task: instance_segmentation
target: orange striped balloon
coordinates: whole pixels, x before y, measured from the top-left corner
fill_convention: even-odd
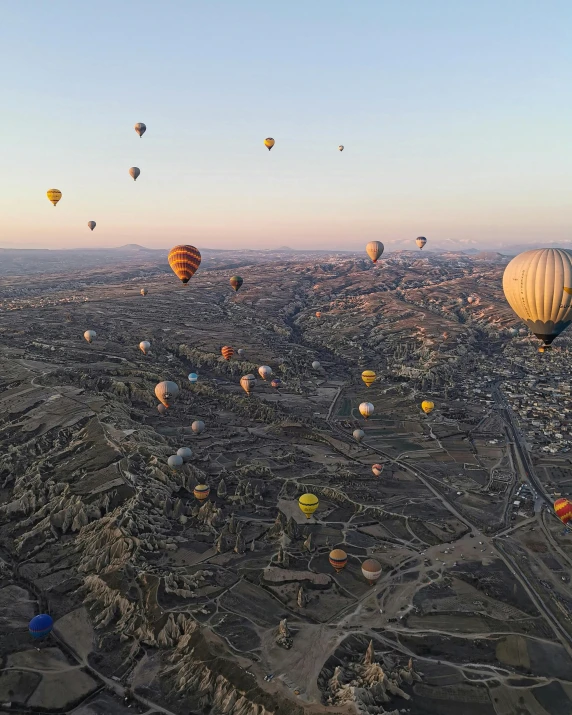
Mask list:
[[[199,484],[194,488],[193,493],[196,499],[201,502],[205,501],[208,497],[210,493],[210,487],[205,484]]]
[[[572,519],[572,504],[569,500],[564,498],[559,498],[554,503],[554,510],[556,514],[563,524],[567,525]]]
[[[329,563],[336,571],[338,573],[346,566],[348,559],[346,552],[341,549],[335,549],[330,552],[329,557]]]
[[[168,259],[171,268],[177,277],[185,284],[187,283],[197,270],[201,262],[201,255],[196,247],[188,245],[177,245],[169,252]]]
[[[223,346],[221,349],[221,353],[225,360],[229,361],[233,355],[234,354],[234,350],[232,347],[228,346]]]

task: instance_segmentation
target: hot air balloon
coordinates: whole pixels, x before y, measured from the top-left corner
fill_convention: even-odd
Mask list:
[[[148,292],[149,291],[145,288],[143,288],[140,290],[140,294],[143,296],[146,296]]]
[[[276,389],[280,388],[282,385],[282,381],[279,379],[281,378],[274,378],[271,382],[271,386]]]
[[[89,220],[87,224],[91,231],[93,231],[96,226],[96,222],[92,220],[90,222]]]
[[[370,241],[366,246],[366,252],[373,262],[376,263],[383,253],[384,249],[384,245],[379,241]]]
[[[340,145],[339,144],[338,149],[341,153],[344,149],[344,146],[343,145]]]
[[[376,378],[376,374],[374,371],[370,370],[366,370],[362,372],[361,377],[363,381],[366,385],[368,387],[372,385],[375,382]]]
[[[165,415],[167,408],[161,402],[157,407],[157,409],[160,415]]]
[[[39,614],[32,618],[29,624],[29,632],[33,639],[40,639],[46,637],[53,630],[53,618],[47,614]]]
[[[319,370],[321,369],[321,365],[319,361],[313,361],[311,367],[315,370]]]
[[[150,349],[151,345],[149,341],[141,341],[139,345],[140,350],[146,355]]]
[[[562,522],[566,527],[572,519],[572,502],[565,498],[558,498],[554,503],[554,510],[557,516]]]
[[[470,305],[471,304],[476,300],[473,296],[469,296],[467,299],[467,301]]]
[[[381,474],[383,470],[383,465],[381,464],[376,464],[372,465],[372,471],[374,475],[374,476],[379,477]]]
[[[507,301],[513,310],[523,321],[534,335],[544,342],[540,351],[548,349],[553,341],[572,321],[572,251],[558,248],[543,248],[524,252],[512,259],[505,269],[503,277],[503,288]]]
[[[186,285],[198,268],[201,262],[201,254],[194,246],[188,245],[179,245],[170,250],[168,257],[168,261],[172,270],[179,279]]]
[[[195,497],[199,502],[203,502],[209,497],[210,491],[210,487],[205,484],[199,484],[194,488],[193,493]]]
[[[141,173],[139,168],[137,167],[132,167],[129,169],[129,173],[135,182]]]
[[[226,361],[230,360],[234,353],[234,349],[232,347],[228,346],[223,346],[221,349],[221,353],[223,357]]]
[[[360,429],[355,429],[352,434],[354,438],[358,443],[362,441],[365,435],[364,431]]]
[[[188,447],[182,447],[177,450],[177,456],[181,457],[183,461],[185,463],[189,461],[192,457],[192,450]]]
[[[240,380],[240,384],[244,391],[248,394],[252,391],[255,385],[256,379],[253,374],[247,374],[249,375],[242,376]]]
[[[189,381],[191,384],[195,384],[198,380],[198,374],[196,373],[190,373],[188,376]]]
[[[60,190],[56,189],[49,189],[47,192],[47,197],[54,206],[55,207],[62,197],[62,193]]]
[[[205,427],[205,423],[201,420],[195,420],[191,425],[191,427],[192,431],[196,434],[200,434],[204,431]]]
[[[179,470],[183,465],[183,459],[181,456],[177,455],[173,455],[168,458],[168,466],[175,470]]]
[[[315,315],[317,318],[321,318],[322,317],[322,313],[319,311],[318,310],[315,314]]]
[[[306,493],[301,495],[298,501],[299,506],[301,510],[305,515],[308,520],[317,509],[319,504],[318,497],[310,493]]]
[[[416,239],[416,245],[420,248],[418,249],[423,249],[427,242],[427,239],[424,237],[419,237],[417,238]]]
[[[381,564],[377,560],[373,559],[366,559],[362,565],[362,574],[370,584],[370,585],[374,585],[376,581],[380,578],[382,571]]]
[[[374,405],[369,402],[364,402],[359,405],[359,411],[362,416],[367,420],[374,412]]]
[[[172,381],[162,381],[155,386],[155,395],[164,406],[168,408],[170,406],[170,402],[177,397],[179,393],[179,389],[176,383]]]
[[[93,330],[86,330],[83,335],[84,339],[89,343],[91,343],[96,339],[97,335],[95,331]]]
[[[233,289],[237,292],[243,284],[243,279],[241,276],[235,275],[230,278],[230,284]]]
[[[341,549],[335,549],[330,552],[329,557],[329,561],[330,565],[334,568],[337,573],[339,573],[344,569],[347,564],[348,558],[346,552]]]
[[[139,122],[134,125],[135,132],[139,135],[140,139],[146,131],[146,125],[143,123]]]
[[[425,400],[421,403],[421,407],[425,414],[430,414],[434,408],[434,404],[431,400]]]
[[[272,370],[269,366],[263,365],[258,368],[258,372],[261,378],[266,381],[272,374]]]
[[[516,328],[512,328],[508,330],[510,337],[514,337],[518,336],[518,331]]]
[[[237,353],[239,357],[244,357],[245,353],[245,350],[243,349],[238,349]]]
[[[275,144],[275,140],[273,138],[269,137],[264,140],[264,144],[268,149],[270,151],[274,145]]]

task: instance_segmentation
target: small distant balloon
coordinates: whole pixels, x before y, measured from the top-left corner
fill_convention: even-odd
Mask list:
[[[196,247],[189,245],[178,245],[171,249],[168,256],[168,261],[171,268],[177,277],[185,284],[190,280],[197,270],[201,262],[201,255]]]
[[[193,455],[192,450],[188,447],[182,447],[177,450],[177,456],[181,457],[184,463],[188,462],[191,459]]]
[[[139,122],[134,125],[135,132],[139,135],[140,139],[146,131],[146,129],[147,129],[145,124],[141,122]]]
[[[347,564],[348,558],[346,552],[341,549],[335,549],[330,552],[329,557],[329,561],[330,565],[334,568],[337,573],[339,573],[344,569]]]
[[[223,357],[226,361],[230,360],[234,353],[234,349],[230,346],[223,346],[221,349],[221,353]]]
[[[149,291],[145,288],[143,288],[140,290],[140,294],[143,296],[146,296],[148,292]]]
[[[177,454],[178,455],[173,455],[168,458],[168,466],[175,470],[179,470],[183,465],[183,458]]]
[[[195,497],[199,502],[203,502],[209,497],[210,491],[210,487],[205,484],[199,484],[194,488],[193,493]]]
[[[164,404],[160,403],[161,404],[157,405],[157,409],[160,415],[165,415],[167,409]]]
[[[316,318],[318,318],[318,319],[322,317],[322,313],[321,311],[317,311],[315,314]]]
[[[141,173],[139,168],[137,167],[130,167],[129,172],[130,176],[136,181],[140,174]]]
[[[272,369],[268,366],[264,365],[259,367],[258,372],[261,378],[266,381],[272,374]]]
[[[311,367],[315,370],[320,370],[321,368],[321,363],[318,361],[313,361]]]
[[[384,249],[384,245],[379,241],[370,241],[366,246],[366,252],[372,261],[376,263],[383,253]]]
[[[205,425],[204,421],[200,420],[195,420],[191,425],[191,427],[192,431],[196,434],[201,434],[205,429]]]
[[[244,357],[245,353],[245,350],[241,348],[242,349],[238,349],[237,353],[239,357]]]
[[[239,383],[248,396],[255,386],[256,380],[255,376],[252,374],[247,374],[249,375],[242,376]]]
[[[87,224],[91,231],[93,231],[96,226],[96,222],[92,220],[90,222],[89,220]]]
[[[338,149],[341,153],[344,149],[344,145],[339,145],[338,148]]]
[[[62,193],[60,190],[56,189],[49,189],[47,192],[47,197],[54,206],[55,207],[62,197]]]
[[[365,432],[361,429],[355,429],[352,434],[353,434],[354,439],[359,443],[362,441],[365,436]]]
[[[374,412],[374,405],[369,402],[364,402],[359,405],[359,411],[362,416],[367,420]]]
[[[53,618],[47,614],[39,614],[31,619],[28,627],[30,635],[35,639],[40,639],[46,637],[53,630]]]
[[[243,278],[240,276],[236,275],[231,277],[229,282],[230,282],[231,287],[237,292],[243,284]]]
[[[376,374],[374,371],[370,370],[366,370],[362,372],[361,376],[363,381],[366,385],[368,387],[372,385],[375,381],[376,379]]]
[[[280,388],[282,386],[282,382],[280,378],[274,378],[271,382],[271,386],[276,389]]]
[[[427,238],[423,237],[418,237],[416,240],[416,245],[420,248],[418,249],[423,249],[427,242]]]
[[[195,384],[198,380],[198,374],[193,372],[188,375],[189,382],[192,384]]]
[[[179,393],[179,389],[176,383],[172,381],[162,381],[155,386],[155,394],[157,398],[167,409],[170,405],[170,402],[177,397]]]
[[[307,519],[311,518],[312,514],[316,511],[319,505],[319,501],[317,496],[313,494],[309,493],[305,493],[300,496],[298,501],[299,507],[306,517]]]
[[[370,584],[370,585],[374,585],[376,581],[380,578],[382,571],[381,564],[377,560],[373,559],[366,559],[362,565],[362,574]]]
[[[149,341],[141,341],[139,345],[140,350],[142,351],[144,355],[148,355],[147,354],[150,349],[151,345]]]
[[[381,474],[383,470],[383,465],[381,464],[376,464],[372,465],[372,471],[374,475],[374,476],[379,477]]]
[[[270,151],[274,145],[275,144],[275,140],[273,138],[269,137],[264,140],[264,144],[268,149]]]
[[[95,340],[97,336],[96,331],[92,330],[86,330],[83,335],[84,339],[89,343],[91,343]]]
[[[434,403],[429,400],[425,400],[421,403],[421,407],[425,414],[429,414],[433,411],[434,407]]]

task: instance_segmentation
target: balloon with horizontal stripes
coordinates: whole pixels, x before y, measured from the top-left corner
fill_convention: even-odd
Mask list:
[[[337,573],[340,573],[346,565],[348,560],[347,553],[341,549],[335,549],[330,552],[329,557],[329,561],[330,565],[334,568]]]
[[[232,347],[228,346],[223,346],[221,349],[221,353],[223,357],[226,361],[230,360],[234,353],[234,349]]]
[[[55,207],[62,197],[62,193],[60,190],[56,189],[49,189],[47,192],[47,197],[54,206]]]
[[[178,245],[171,249],[168,256],[168,261],[171,268],[177,277],[185,284],[190,280],[197,270],[201,262],[201,255],[196,247],[189,245]]]
[[[368,387],[375,382],[376,378],[376,374],[375,371],[370,370],[366,370],[364,371],[363,371],[361,376],[363,381],[366,385]]]

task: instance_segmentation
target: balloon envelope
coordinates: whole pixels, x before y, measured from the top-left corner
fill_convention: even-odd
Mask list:
[[[543,248],[524,252],[510,261],[503,274],[503,288],[507,301],[517,316],[521,318],[535,336],[542,340],[546,349],[559,334],[568,327],[572,321],[572,251],[558,248]]]
[[[360,429],[355,429],[352,434],[353,434],[354,439],[356,439],[356,441],[361,442],[365,435],[364,431]]]
[[[28,626],[30,635],[35,639],[39,639],[47,636],[53,630],[53,620],[51,616],[47,614],[39,614],[32,618]]]
[[[556,514],[563,524],[567,525],[572,519],[572,504],[569,500],[564,498],[559,498],[554,503],[554,510]]]
[[[165,407],[169,407],[172,400],[178,396],[179,390],[177,384],[172,381],[164,381],[157,384],[155,388],[155,394],[157,398]]]
[[[276,389],[282,386],[282,380],[281,382],[280,378],[274,378],[271,382],[271,386]]]
[[[196,434],[200,434],[204,431],[205,427],[205,423],[201,420],[195,420],[191,425],[191,427],[192,431]]]
[[[344,146],[343,145],[340,145],[339,144],[338,149],[341,153],[344,149]]]
[[[172,270],[179,279],[185,284],[188,282],[195,273],[201,262],[201,254],[194,246],[188,245],[178,245],[171,249],[168,256],[168,261]]]
[[[221,349],[221,353],[223,357],[226,361],[230,360],[234,353],[234,349],[230,346],[223,346]]]
[[[348,560],[347,553],[341,549],[335,549],[330,552],[329,557],[329,563],[336,571],[338,574],[346,565]]]
[[[380,476],[383,470],[383,465],[381,464],[375,464],[373,465],[372,466],[372,471],[375,476],[378,477]]]
[[[259,367],[258,372],[261,378],[266,381],[272,374],[272,369],[268,366],[264,365]]]
[[[134,125],[134,128],[139,137],[142,137],[146,130],[147,129],[145,124],[141,122],[139,122]]]
[[[93,231],[96,226],[96,222],[94,221],[88,221],[88,223],[87,224],[91,231]]]
[[[183,465],[183,459],[181,456],[177,455],[173,455],[168,458],[168,466],[176,470],[180,469]]]
[[[247,374],[249,375],[242,376],[240,380],[240,384],[244,391],[248,394],[252,391],[254,387],[256,382],[256,377],[252,374]]]
[[[94,339],[95,340],[96,336],[97,336],[95,331],[93,330],[86,330],[83,336],[85,340],[89,343],[92,343]]]
[[[376,263],[377,261],[383,253],[384,249],[384,245],[379,241],[370,241],[366,246],[366,252],[373,262]]]
[[[364,402],[359,405],[359,411],[362,416],[366,419],[370,417],[374,412],[374,405],[369,402]]]
[[[374,371],[370,370],[367,370],[363,371],[361,376],[363,381],[366,385],[368,387],[372,385],[376,378],[376,374]]]
[[[317,509],[319,505],[319,501],[317,496],[310,493],[306,493],[301,495],[298,501],[300,509],[305,515],[308,520]]]
[[[273,138],[269,137],[264,140],[264,145],[270,150],[271,150],[275,143],[275,141]]]
[[[362,573],[365,578],[373,585],[380,577],[382,572],[382,568],[380,563],[374,559],[368,559],[362,563]]]
[[[167,408],[161,402],[157,407],[159,414],[164,415],[166,412]]]
[[[230,279],[230,284],[233,289],[237,292],[243,284],[243,278],[240,276],[232,276]]]
[[[194,488],[193,493],[196,499],[201,502],[207,499],[210,493],[210,487],[205,484],[199,484]]]
[[[198,380],[198,374],[194,373],[190,373],[188,376],[189,382],[192,384],[196,383]]]
[[[430,414],[431,412],[434,408],[434,404],[432,401],[428,400],[424,400],[421,404],[422,409],[426,414]]]
[[[424,237],[418,237],[416,240],[416,244],[421,250],[427,242],[427,239]]]
[[[150,349],[151,345],[149,341],[141,341],[139,345],[140,350],[146,355]]]
[[[142,296],[146,296],[148,292],[149,291],[145,288],[142,288],[140,292]]]
[[[188,447],[182,447],[177,450],[177,456],[181,457],[183,461],[184,462],[185,462],[189,461],[192,457],[192,450]]]
[[[321,363],[318,361],[313,361],[312,364],[312,368],[315,370],[319,370],[321,367]]]
[[[141,173],[139,168],[137,167],[130,167],[129,172],[130,176],[136,181],[140,174]]]
[[[55,207],[62,197],[62,193],[60,190],[56,189],[49,189],[47,192],[47,196],[51,203],[52,203]]]

